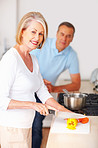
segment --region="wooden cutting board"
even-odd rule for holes
[[[65,127],[67,127],[67,123],[66,120],[63,119],[68,118],[77,118],[75,119],[79,118],[83,118],[87,116],[85,116],[80,114],[72,113],[63,112],[59,112],[57,116],[55,117],[51,130],[52,133],[68,133],[83,134],[89,134],[90,132],[90,121],[87,123],[86,124],[78,123],[75,130],[71,130],[67,128]]]

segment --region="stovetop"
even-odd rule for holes
[[[73,112],[83,114],[89,116],[98,116],[98,94],[88,94],[88,95],[86,99],[86,103],[85,107],[79,110],[75,110],[74,112],[72,109]],[[61,93],[60,95],[59,93],[58,101],[60,104],[64,106],[64,100],[63,93]],[[67,108],[66,105],[65,107]]]

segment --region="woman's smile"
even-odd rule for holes
[[[33,20],[30,24],[26,30],[23,30],[22,37],[22,41],[25,46],[31,50],[36,49],[42,42],[44,38],[44,29],[41,23],[37,22],[38,21]]]
[[[29,41],[34,45],[36,45],[37,46],[39,42],[37,41],[31,41],[33,40]]]

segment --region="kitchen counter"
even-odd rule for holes
[[[69,148],[98,148],[98,116],[89,116],[90,122],[90,134],[80,134],[64,133],[51,133],[52,126],[53,122],[52,122],[50,131],[47,144],[46,148],[66,148],[64,147]]]
[[[81,82],[81,86],[79,92],[85,93],[98,93],[98,92],[96,92],[94,89],[93,91],[94,85],[95,84],[93,84],[88,80],[82,80]],[[66,80],[59,80],[57,84],[58,85],[64,85],[70,83],[70,81]]]
[[[57,118],[58,115],[55,115],[57,116],[53,117],[51,125],[50,131],[48,138],[47,144],[46,148],[66,148],[64,147],[69,148],[98,148],[98,116],[88,116],[88,117],[90,120],[90,133],[88,134],[82,134],[78,133],[80,134],[66,133],[56,133],[50,132],[52,131],[53,123],[55,122],[55,118]],[[94,88],[93,84],[92,84],[88,81],[82,81],[81,85],[80,92],[87,93],[95,93],[95,91],[93,91],[93,86]],[[96,93],[98,93],[97,91]]]
[[[93,91],[94,86],[95,85],[89,82],[91,81],[87,80],[82,80],[81,85],[80,92],[87,93],[95,93],[94,89]],[[51,125],[52,120],[53,116],[54,115],[50,114],[47,116],[46,117],[43,122],[43,127],[50,127]],[[57,85],[61,85],[70,83],[70,81],[69,80],[59,79],[61,80],[57,81]],[[52,95],[57,101],[57,98],[58,94],[56,93],[52,93]],[[96,93],[98,93],[97,91]]]

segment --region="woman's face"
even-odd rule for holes
[[[30,22],[30,24],[27,29],[23,30],[22,35],[22,43],[27,49],[28,47],[29,52],[33,50],[34,49],[36,49],[43,40],[44,36],[44,29],[41,23],[37,22],[36,20],[32,20],[34,21]]]

